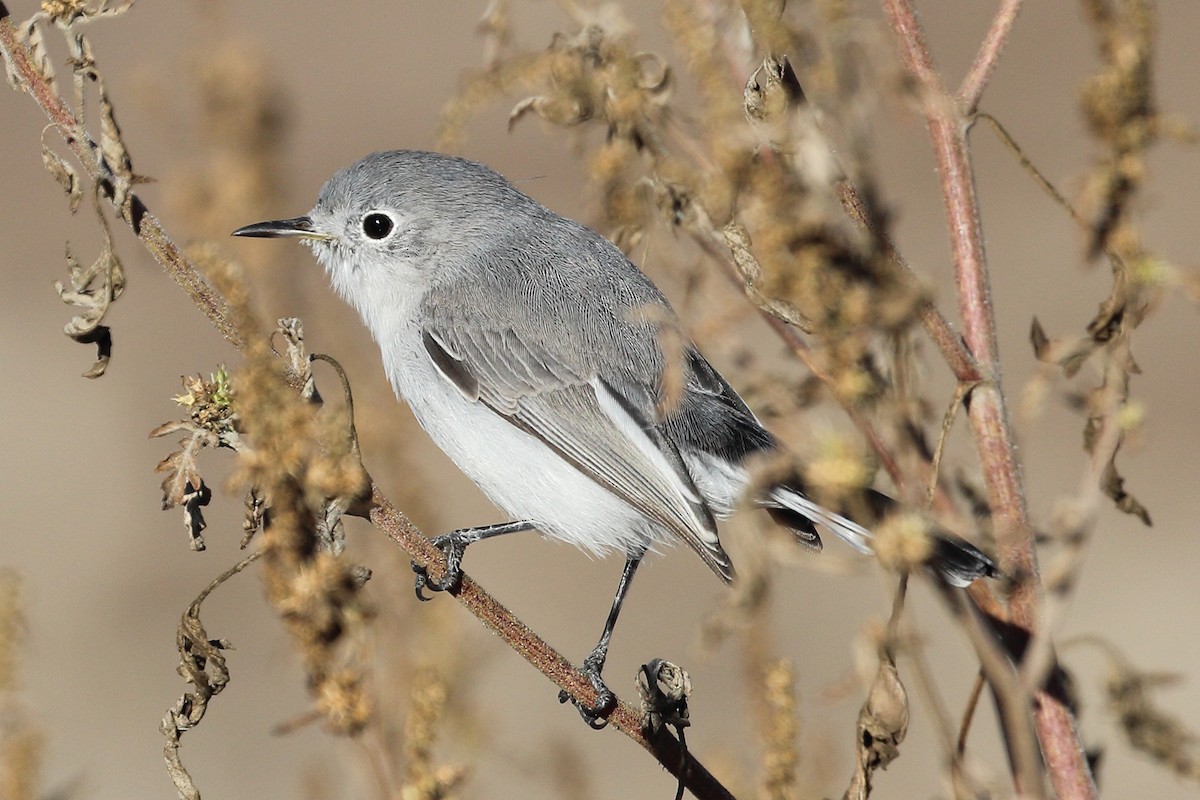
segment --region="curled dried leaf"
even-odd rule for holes
[[[55,77],[55,71],[52,60],[46,47],[44,35],[40,26],[44,16],[38,12],[21,25],[19,29],[21,38],[29,50],[31,60],[35,68],[50,86],[54,87]],[[10,82],[16,89],[19,85],[9,64]]]
[[[688,703],[692,688],[689,674],[679,666],[661,659],[654,659],[641,667],[637,675],[637,686],[641,702],[641,717],[643,730],[656,732],[664,725],[682,728],[690,726],[690,715]]]
[[[744,109],[747,116],[752,122],[765,123],[775,121],[790,109],[803,105],[805,101],[804,93],[795,72],[786,56],[780,57],[771,54],[766,57],[747,82],[744,92]]]
[[[108,0],[104,0],[94,3],[89,0],[42,0],[42,13],[59,27],[65,30],[78,23],[120,15],[129,9],[135,0],[126,0],[120,3],[110,4]]]
[[[150,432],[150,438],[157,438],[180,432],[187,434],[179,443],[180,447],[156,465],[155,472],[168,473],[161,485],[163,493],[162,507],[165,511],[176,506],[184,508],[184,523],[192,550],[205,549],[202,533],[206,526],[201,509],[211,501],[211,491],[202,478],[197,463],[199,454],[204,448],[224,446],[233,449],[244,449],[236,429],[232,386],[223,365],[208,381],[199,376],[181,378],[186,393],[175,397],[176,402],[188,408],[190,420],[164,423]]]
[[[43,164],[68,195],[70,212],[75,214],[82,199],[82,193],[81,184],[75,169],[50,148],[43,137],[42,146],[42,154]]]
[[[1105,686],[1108,707],[1131,746],[1184,779],[1200,783],[1200,735],[1161,705],[1157,696],[1163,688],[1178,682],[1180,676],[1138,670],[1115,646],[1105,640],[1093,639],[1109,657],[1111,670]]]
[[[199,472],[196,459],[203,448],[216,445],[218,440],[214,433],[194,423],[181,421],[163,424],[150,433],[151,439],[180,431],[191,434],[179,441],[180,447],[157,464],[154,471],[167,474],[160,485],[163,493],[162,506],[163,511],[176,507],[184,508],[184,522],[192,549],[199,551],[205,549],[202,532],[206,526],[201,510],[209,502],[211,495]]]
[[[238,546],[242,549],[247,547],[252,538],[262,527],[265,521],[266,515],[265,501],[261,494],[252,486],[247,492],[245,500],[245,514],[243,522],[243,536]]]
[[[114,204],[124,215],[131,190],[134,184],[146,182],[147,178],[135,175],[132,170],[132,162],[121,136],[121,132],[116,120],[115,110],[109,97],[103,81],[99,79],[100,115],[100,154],[102,170],[106,173],[106,181]]]
[[[866,800],[870,793],[873,773],[878,769],[884,769],[899,756],[898,748],[906,736],[909,714],[907,694],[891,656],[882,654],[877,672],[866,701],[860,711],[857,728],[856,770],[845,795],[846,800]]]
[[[803,315],[799,308],[786,300],[767,296],[762,291],[760,287],[763,276],[763,270],[752,250],[750,236],[745,227],[732,220],[722,228],[722,234],[731,254],[734,263],[743,279],[747,293],[755,303],[772,315],[810,334],[815,331],[815,324]]]
[[[182,734],[197,726],[205,715],[209,701],[226,687],[230,678],[224,651],[233,648],[227,640],[210,638],[199,616],[202,603],[221,584],[244,569],[260,557],[261,553],[253,553],[228,570],[211,583],[189,606],[183,615],[176,636],[180,662],[176,672],[193,688],[185,692],[167,712],[160,724],[160,731],[166,737],[165,756],[169,772],[181,798],[200,798],[189,773],[180,762],[178,751]]]
[[[125,287],[125,279],[122,264],[112,248],[110,233],[106,220],[97,204],[96,210],[105,239],[101,253],[89,267],[82,267],[67,245],[66,252],[69,286],[55,280],[54,286],[62,302],[82,310],[64,326],[64,333],[77,342],[96,345],[98,349],[97,362],[83,375],[90,378],[98,377],[104,373],[111,356],[112,339],[109,329],[100,324],[113,301],[119,298]]]

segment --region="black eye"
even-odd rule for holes
[[[367,237],[374,240],[379,240],[384,238],[390,234],[394,226],[392,219],[388,216],[382,213],[370,213],[363,218],[362,225],[363,230]]]

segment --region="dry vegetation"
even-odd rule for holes
[[[506,1],[492,0],[479,28],[486,62],[446,105],[441,142],[452,152],[475,114],[494,103],[511,103],[510,128],[533,117],[575,136],[603,214],[597,225],[628,251],[664,230],[678,233],[674,263],[689,287],[717,275],[750,301],[742,308],[714,307],[695,318],[695,336],[722,347],[748,316],[759,314],[814,379],[801,381],[749,353],[743,363],[754,403],[780,432],[796,428],[809,405],[828,399],[845,409],[864,445],[831,438],[803,463],[762,463],[761,475],[799,470],[824,502],[859,517],[872,513],[861,493],[881,473],[912,511],[878,520],[880,559],[897,583],[892,617],[871,631],[855,737],[859,745],[846,798],[867,798],[875,771],[902,755],[910,711],[934,716],[942,750],[933,761],[954,796],[1094,797],[1097,791],[1049,623],[1068,601],[1103,501],[1150,523],[1149,512],[1125,486],[1117,465],[1123,440],[1140,424],[1131,344],[1164,292],[1196,290],[1195,277],[1157,257],[1132,213],[1146,177],[1146,151],[1162,137],[1188,134],[1158,111],[1154,98],[1154,13],[1149,0],[1085,0],[1103,64],[1080,98],[1097,157],[1080,196],[1070,202],[1044,179],[998,122],[977,110],[1021,2],[1001,2],[976,61],[957,91],[936,70],[909,0],[883,0],[885,28],[864,21],[853,2],[666,0],[661,14],[675,50],[646,53],[618,4],[564,5],[564,28],[544,49],[519,47]],[[87,377],[101,376],[112,354],[105,314],[127,283],[107,230],[112,218],[127,224],[241,355],[237,368],[184,381],[185,418],[154,430],[184,439],[162,463],[164,507],[181,507],[190,547],[203,549],[203,510],[213,497],[195,459],[204,448],[236,452],[235,486],[246,496],[245,558],[185,609],[178,635],[180,674],[190,686],[163,721],[168,764],[182,798],[199,796],[181,757],[182,734],[197,725],[230,677],[222,642],[201,624],[201,602],[225,580],[255,564],[271,605],[292,635],[309,679],[313,722],[365,742],[382,797],[455,797],[469,779],[466,765],[438,763],[435,742],[457,710],[445,687],[468,668],[449,646],[439,664],[404,660],[394,676],[374,675],[366,644],[372,619],[367,570],[343,556],[343,514],[363,516],[437,576],[437,554],[362,469],[348,385],[324,392],[337,401],[321,404],[298,321],[285,319],[273,333],[257,321],[241,271],[210,246],[184,255],[136,195],[137,176],[122,142],[112,99],[84,33],[88,25],[130,10],[127,4],[63,0],[18,26],[0,5],[0,42],[12,86],[29,93],[48,114],[43,160],[76,209],[86,193],[104,233],[105,248],[87,269],[68,251],[69,284],[58,291],[77,311],[65,333],[99,350]],[[998,132],[1015,153],[1013,175],[1041,182],[1085,233],[1083,260],[1108,264],[1112,289],[1085,331],[1050,331],[1035,319],[1030,335],[1043,369],[1025,395],[1030,414],[1049,393],[1069,398],[1077,410],[1089,467],[1054,518],[1037,523],[1049,559],[1040,564],[1009,422],[1011,401],[1001,393],[992,309],[966,134]],[[793,664],[774,650],[766,614],[775,562],[789,557],[778,537],[758,529],[739,537],[742,580],[704,630],[709,641],[741,636],[763,758],[757,776],[713,776],[680,746],[687,721],[685,674],[645,672],[646,707],[618,706],[609,722],[641,744],[699,798],[745,793],[770,798],[801,797]],[[896,97],[923,112],[938,161],[955,260],[958,309],[939,309],[893,245],[872,164],[872,125],[896,106]],[[175,200],[202,209],[218,202],[245,205],[247,221],[276,189],[270,143],[286,123],[262,67],[243,54],[216,58],[201,71],[209,159],[236,182],[208,185],[198,175]],[[1010,580],[940,593],[979,659],[979,682],[967,708],[948,709],[916,629],[903,615],[907,581],[923,579],[930,524],[959,531],[996,553]],[[1101,643],[1114,665],[1109,701],[1131,744],[1191,781],[1200,773],[1192,734],[1150,702],[1161,677],[1141,674],[1113,643]],[[0,592],[0,795],[33,798],[39,737],[23,726],[14,687],[20,628],[15,578],[3,577]],[[565,659],[467,578],[457,598],[563,690],[588,702],[590,685]],[[970,750],[974,704],[994,697],[1009,757],[1007,787]],[[948,398],[925,391],[912,341],[930,339],[958,389]],[[980,462],[955,481],[940,467],[946,435],[967,425]],[[405,687],[405,714],[381,712],[375,697],[389,679]],[[49,50],[64,45],[72,61],[69,76],[55,76]],[[583,777],[560,778],[566,793],[583,793]],[[433,611],[414,627],[443,624]],[[890,36],[902,58],[876,43]]]

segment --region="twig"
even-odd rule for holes
[[[244,350],[247,340],[239,329],[222,294],[213,287],[175,245],[147,207],[131,191],[123,207],[116,210],[155,259],[163,266],[229,343],[239,350]],[[458,600],[542,673],[582,704],[594,704],[596,697],[589,679],[474,582],[464,574]],[[31,95],[62,134],[93,182],[103,182],[107,177],[100,169],[96,146],[86,130],[36,68],[10,19],[8,10],[0,0],[0,51],[12,66],[21,86]],[[374,507],[370,513],[372,523],[420,563],[426,564],[436,577],[444,567],[444,559],[421,532],[385,498],[377,485],[372,486]],[[639,714],[626,703],[619,703],[609,718],[610,725],[625,734],[653,755],[669,773],[678,777],[683,760],[679,741],[664,730],[650,737],[641,732]],[[697,798],[733,798],[729,791],[692,755],[686,761],[685,785]]]
[[[951,101],[935,67],[911,0],[883,0],[884,8],[899,43],[904,63],[922,88],[925,115],[942,183],[959,290],[959,303],[966,344],[981,369],[983,381],[973,392],[969,411],[995,525],[1003,568],[1015,579],[1008,595],[1010,621],[1032,634],[1038,627],[1041,600],[1038,593],[1038,571],[1021,479],[999,381],[999,361],[978,207],[967,146],[965,121]],[[1035,692],[1035,721],[1052,784],[1060,798],[1093,798],[1096,790],[1070,708],[1041,687]],[[998,16],[1014,13],[1011,2],[1004,4]],[[1006,29],[1001,19],[991,31]],[[981,91],[986,72],[975,83]]]
[[[966,118],[973,115],[995,68],[1021,7],[1022,0],[1005,0],[996,14],[973,63],[962,83],[957,94],[960,109]]]

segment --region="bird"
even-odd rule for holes
[[[647,552],[666,544],[685,543],[726,584],[734,579],[734,567],[719,538],[717,520],[731,516],[751,483],[748,464],[753,457],[784,451],[782,445],[690,340],[672,360],[661,344],[661,325],[682,325],[664,294],[618,247],[594,230],[549,210],[486,165],[458,157],[419,150],[396,150],[370,154],[328,180],[309,214],[239,227],[234,237],[296,238],[309,246],[339,295],[357,310],[379,347],[387,379],[431,438],[510,520],[503,523],[457,530],[432,540],[447,558],[444,578],[435,579],[415,563],[417,593],[458,589],[466,547],[484,539],[531,529],[599,556],[616,551],[626,560],[601,636],[580,667],[597,693],[595,704],[572,700],[587,723],[601,728],[616,699],[601,677],[616,621],[638,566]],[[867,528],[814,502],[797,477],[755,489],[751,502],[766,509],[808,547],[821,548],[819,526],[869,554],[872,535]],[[930,570],[950,585],[963,587],[980,578],[1001,575],[993,560],[954,533],[934,529]],[[682,374],[682,391],[663,403],[667,370]],[[873,504],[895,505],[886,495],[868,489]]]

